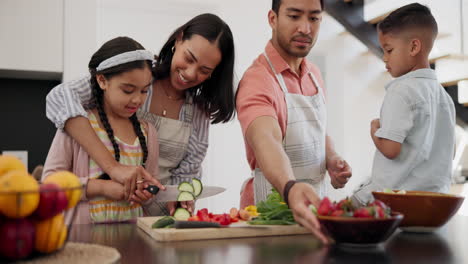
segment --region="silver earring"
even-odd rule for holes
[[[173,54],[175,51],[175,46],[173,46],[171,50]]]

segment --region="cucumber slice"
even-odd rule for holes
[[[177,201],[190,201],[195,200],[195,199],[194,195],[190,192],[185,191],[181,191],[178,196],[177,199]]]
[[[201,181],[195,178],[192,181],[192,185],[194,189],[193,195],[194,193],[195,197],[198,197],[201,193],[203,189],[203,186]]]
[[[180,191],[184,191],[192,193],[194,193],[194,186],[188,182],[183,182],[179,184],[178,189]]]
[[[181,221],[185,221],[191,216],[188,210],[187,210],[183,208],[177,208],[174,214],[174,218],[177,220]]]
[[[153,222],[152,228],[164,228],[168,226],[173,225],[175,222],[174,217],[168,216],[166,216],[161,218],[154,223]]]

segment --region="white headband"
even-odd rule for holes
[[[109,58],[103,61],[98,65],[96,69],[97,71],[101,71],[115,66],[134,61],[143,60],[149,60],[153,62],[154,58],[154,57],[153,53],[147,50],[133,50],[135,51],[131,51],[119,54]]]

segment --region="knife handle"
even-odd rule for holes
[[[152,194],[155,195],[159,192],[160,188],[154,185],[150,185],[146,188],[144,189],[146,190]]]

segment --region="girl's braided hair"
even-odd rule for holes
[[[136,69],[142,69],[146,67],[151,70],[151,62],[147,60],[134,61],[122,64],[106,69],[99,71],[96,70],[97,66],[103,61],[109,58],[122,53],[130,51],[144,49],[143,46],[133,39],[126,37],[118,37],[104,43],[99,50],[94,53],[88,65],[91,76],[91,87],[92,89],[94,102],[98,112],[99,117],[112,144],[114,149],[115,160],[120,161],[120,150],[114,136],[114,132],[109,122],[104,109],[103,95],[103,91],[99,86],[96,77],[97,74],[101,74],[107,79],[109,79],[124,72]],[[148,150],[145,137],[141,128],[140,123],[135,112],[130,118],[129,118],[133,126],[135,133],[138,137],[143,153],[143,166],[144,168],[148,155]],[[98,178],[105,179],[111,179],[107,174],[103,174]]]

